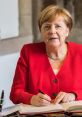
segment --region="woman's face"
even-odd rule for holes
[[[66,25],[63,17],[61,16],[56,17],[54,20],[54,18],[51,20],[42,24],[41,31],[42,38],[43,40],[46,44],[47,45],[51,45],[52,47],[52,45],[56,47],[61,46],[63,44],[65,44],[65,41],[69,33],[69,29]]]

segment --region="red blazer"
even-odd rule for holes
[[[82,100],[82,45],[73,43],[71,42],[68,43],[68,53],[66,58],[60,70],[57,75],[55,75],[49,62],[46,52],[46,48],[44,43],[42,41],[41,43],[37,43],[24,45],[24,46],[21,51],[19,59],[17,65],[14,78],[12,87],[11,89],[10,98],[13,102],[14,103],[26,103],[30,104],[30,100],[33,95],[37,94],[39,89],[43,91],[43,92],[47,94],[53,99],[54,99],[57,94],[61,91],[68,92],[75,92],[77,95],[77,100]]]

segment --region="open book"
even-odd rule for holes
[[[3,116],[13,113],[17,111],[21,114],[28,114],[26,115],[33,114],[40,114],[44,113],[59,112],[82,112],[82,101],[74,101],[67,103],[55,104],[51,104],[47,106],[45,106],[37,107],[32,105],[18,104],[11,107],[5,108],[1,111],[3,112],[0,112],[0,115]]]

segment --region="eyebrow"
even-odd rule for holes
[[[51,25],[53,23],[44,23],[44,25]]]

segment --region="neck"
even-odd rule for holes
[[[50,59],[54,61],[57,60],[62,60],[60,61],[64,60],[65,56],[66,58],[67,50],[67,45],[65,43],[63,46],[58,48],[59,49],[55,48],[57,49],[53,48],[46,48],[47,54],[47,55]]]

